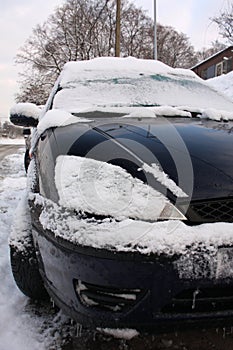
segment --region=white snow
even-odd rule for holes
[[[120,329],[102,328],[98,328],[98,332],[99,331],[105,334],[113,336],[115,338],[124,339],[129,340],[139,335],[139,332],[137,330],[133,329]]]
[[[145,163],[142,166],[142,168],[146,173],[150,173],[163,185],[167,188],[171,190],[171,192],[177,196],[178,197],[188,197],[188,195],[178,186],[177,186],[175,182],[168,177],[168,175],[163,172],[157,164],[153,163],[150,165],[149,165]]]
[[[212,108],[211,108],[204,110],[200,116],[201,118],[213,120],[218,121],[224,121],[233,120],[233,117],[232,112],[228,112],[223,110],[216,110]]]
[[[139,107],[135,108],[131,107],[131,109],[128,114],[122,117],[123,118],[138,118],[136,119],[145,118],[154,118],[158,116],[162,116],[167,117],[165,116],[172,117],[186,117],[191,118],[192,116],[190,112],[181,109],[177,107],[165,106],[162,106],[158,107],[146,107],[142,108]]]
[[[68,328],[68,318],[61,312],[54,314],[42,306],[34,305],[18,290],[12,276],[10,264],[8,242],[9,236],[16,213],[24,214],[16,220],[19,229],[26,227],[27,213],[25,217],[25,201],[20,199],[25,198],[26,178],[23,163],[23,157],[24,147],[18,153],[5,157],[0,163],[0,225],[1,229],[0,240],[0,274],[1,278],[0,301],[0,350],[37,350],[60,349],[69,332],[74,333],[73,327]]]
[[[30,198],[35,200],[35,203],[42,206],[42,212],[40,216],[40,221],[44,228],[53,231],[55,235],[76,244],[98,248],[103,248],[118,251],[139,252],[143,254],[151,254],[151,253],[172,255],[176,254],[180,254],[188,259],[188,256],[193,254],[193,252],[201,244],[208,249],[211,247],[217,252],[218,247],[233,244],[233,223],[224,223],[204,224],[191,227],[180,221],[176,220],[170,220],[159,222],[147,222],[139,220],[125,219],[121,221],[117,221],[113,219],[97,220],[93,218],[89,219],[84,219],[70,211],[38,195],[32,195]]]
[[[30,316],[23,312],[27,303],[27,298],[20,293],[16,287],[10,270],[8,244],[8,237],[11,229],[11,225],[19,199],[26,186],[26,179],[23,167],[23,155],[21,150],[20,154],[8,156],[0,163],[1,176],[0,181],[0,191],[1,195],[0,200],[0,225],[1,229],[0,242],[0,269],[1,281],[0,304],[0,350],[10,349],[15,350],[23,349],[27,350],[36,349],[41,349],[41,343],[37,340],[33,334],[36,331],[31,322]]]
[[[210,107],[232,111],[232,103],[226,100],[220,95],[208,88],[205,82],[189,70],[172,68],[158,61],[137,59],[132,57],[124,58],[106,58],[97,58],[89,61],[75,62],[70,62],[66,64],[60,78],[60,85],[62,88],[55,96],[53,108],[65,109],[72,113],[79,113],[94,107],[106,107],[139,106],[173,106],[188,105],[189,107],[206,109]]]
[[[17,250],[22,251],[26,251],[28,247],[29,247],[31,243],[30,236],[32,228],[31,222],[31,218],[29,209],[28,200],[28,194],[26,190],[25,190],[17,207],[15,213],[15,218],[11,229],[11,233],[9,241],[12,247],[13,246],[17,247]]]
[[[210,79],[209,79],[206,81],[208,85],[215,89],[215,90],[220,92],[224,94],[230,98],[233,102],[233,71],[232,71],[227,74],[224,74],[220,76]]]
[[[37,127],[37,131],[40,136],[46,129],[53,127],[59,127],[69,125],[74,123],[83,122],[81,123],[90,122],[91,120],[83,118],[76,117],[64,110],[54,109],[53,110],[49,110],[39,122]]]
[[[74,123],[75,119],[68,114],[81,114],[96,111],[112,112],[127,116],[139,118],[145,117],[149,118],[161,115],[169,117],[178,116],[191,117],[191,112],[199,112],[201,117],[217,120],[233,120],[233,103],[229,100],[209,87],[209,85],[189,69],[174,69],[158,61],[137,59],[132,57],[124,58],[103,57],[93,59],[88,61],[70,62],[66,64],[51,93],[44,111],[48,109],[52,103],[52,111],[41,113],[38,129],[39,135],[48,128],[65,125]],[[62,88],[54,95],[58,86]],[[83,118],[76,120],[84,122]],[[222,111],[220,117],[218,111]],[[224,111],[228,112],[227,117]]]
[[[175,210],[164,195],[145,184],[140,180],[133,177],[125,170],[120,167],[96,160],[74,156],[59,156],[56,161],[55,172],[55,182],[59,196],[59,204],[69,209],[74,209],[79,212],[83,211],[94,214],[114,217],[115,219],[132,218],[154,221],[161,217],[170,217],[170,215],[175,215]],[[168,184],[168,188],[172,187],[172,191],[176,190],[179,195],[183,195],[183,191],[177,187],[175,183],[162,174],[158,168],[153,168],[153,173],[164,183]],[[145,165],[146,171],[150,171],[150,167]]]
[[[10,110],[10,115],[15,115],[13,114],[21,115],[27,117],[31,117],[37,120],[38,119],[41,112],[41,108],[32,103],[16,103]]]
[[[23,145],[25,144],[25,140],[22,136],[22,138],[10,138],[0,137],[0,145],[12,145],[10,144],[15,145],[13,144],[18,145]]]

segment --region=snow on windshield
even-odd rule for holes
[[[169,117],[179,116],[184,117],[191,117],[192,112],[203,118],[217,120],[233,120],[233,103],[221,94],[210,88],[208,84],[196,75],[191,70],[172,68],[158,61],[138,59],[130,57],[126,58],[100,57],[88,61],[70,62],[66,64],[51,93],[47,103],[47,108],[52,104],[53,110],[41,115],[38,127],[38,136],[49,128],[75,123],[74,119],[68,114],[82,114],[82,118],[77,118],[76,122],[85,122],[85,113],[98,112],[116,113],[121,116],[133,118],[154,118],[161,115]]]
[[[214,91],[201,79],[195,75],[192,71],[183,69],[174,69],[158,61],[150,60],[144,60],[130,57],[128,58],[97,58],[89,61],[75,62],[70,62],[66,64],[62,73],[60,81],[61,90],[55,95],[53,106],[54,108],[67,110],[72,113],[77,113],[95,108],[128,107],[132,107],[171,106],[176,107],[185,105],[193,108],[206,109],[210,108],[225,110],[232,112],[233,108],[233,104],[222,96]]]

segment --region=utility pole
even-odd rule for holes
[[[116,57],[120,57],[120,29],[121,11],[121,0],[116,0],[116,25],[115,42],[115,55]]]
[[[157,60],[157,17],[156,4],[156,0],[154,0],[154,59]]]

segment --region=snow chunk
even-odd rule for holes
[[[158,107],[148,107],[140,108],[140,107],[133,109],[128,115],[121,117],[124,118],[139,118],[137,119],[144,118],[154,118],[158,116],[162,116],[167,117],[165,116],[172,117],[178,116],[181,117],[191,117],[191,113],[187,111],[184,111],[180,109],[174,107],[166,106],[162,106]]]
[[[68,125],[80,122],[84,123],[86,122],[90,122],[90,120],[83,118],[76,117],[64,110],[54,109],[48,111],[39,122],[37,129],[38,134],[40,135],[47,129],[53,127],[59,127]]]
[[[120,167],[96,160],[73,156],[59,156],[56,161],[55,172],[55,181],[60,200],[59,201],[60,205],[68,208],[95,214],[99,215],[110,216],[120,219],[120,218],[131,217],[143,220],[157,220],[164,209],[169,202],[164,195],[153,189],[138,179],[134,178],[125,170]]]
[[[175,182],[168,177],[168,175],[163,172],[158,165],[154,163],[149,166],[148,164],[144,163],[142,166],[142,168],[145,172],[150,173],[163,185],[167,188],[171,190],[170,191],[178,197],[188,197],[188,195],[178,186],[177,186]]]
[[[133,109],[133,111],[128,114],[124,116],[121,117],[125,119],[128,118],[134,118],[138,119],[145,118],[156,118],[156,114],[155,111],[149,108],[136,108],[138,109]]]
[[[32,103],[16,103],[10,110],[10,114],[13,115],[21,115],[29,118],[31,117],[37,120],[38,120],[41,110],[39,107]]]
[[[200,117],[203,118],[204,118],[217,121],[224,121],[233,120],[233,112],[227,112],[223,110],[218,110],[210,108],[203,111]]]
[[[121,339],[130,340],[135,337],[139,335],[139,333],[137,330],[133,329],[123,329],[101,328],[97,328],[98,331],[105,334],[113,336],[115,338]]]

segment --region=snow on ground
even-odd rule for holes
[[[18,154],[14,154],[6,157],[0,162],[0,225],[1,229],[0,242],[0,274],[1,278],[0,301],[0,350],[35,350],[60,349],[60,346],[67,335],[66,332],[71,331],[68,326],[69,320],[61,312],[55,313],[48,309],[51,306],[40,305],[42,306],[35,305],[17,289],[11,273],[8,244],[8,240],[15,211],[20,199],[24,192],[26,184],[26,178],[23,166],[23,154],[24,148],[21,148]],[[59,335],[60,331],[63,334]]]
[[[0,137],[0,145],[24,145],[25,143],[25,141],[23,137],[21,138],[14,138],[16,139],[10,138]]]

